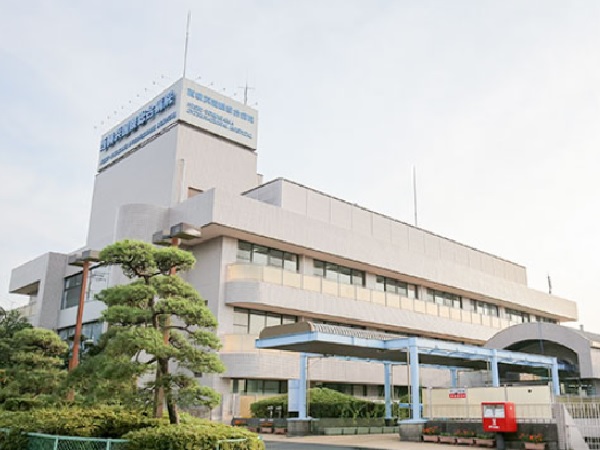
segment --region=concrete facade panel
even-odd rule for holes
[[[282,198],[282,205],[286,205],[285,207],[291,211],[303,215],[307,215],[307,190],[303,189],[296,185],[288,183],[283,183],[280,187]]]
[[[39,316],[36,322],[36,326],[46,328],[55,329],[62,301],[62,297],[64,286],[64,279],[66,271],[68,256],[61,254],[53,253],[49,255],[47,269],[41,288],[38,294],[38,303],[41,299],[41,304],[39,304],[38,309]]]
[[[372,218],[373,214],[366,210],[359,208],[353,207],[355,208],[351,208],[352,222],[352,230],[353,232],[371,237],[373,235],[372,230]]]
[[[331,203],[329,198],[317,192],[310,190],[306,190],[306,215],[311,218],[327,223],[329,223],[331,219]]]
[[[257,187],[257,156],[256,152],[232,145],[228,141],[208,134],[202,133],[187,125],[179,125],[177,129],[177,164],[184,162],[184,167],[179,167],[180,171],[175,179],[179,183],[174,187],[185,191],[189,186],[204,191],[217,187],[238,194],[253,188]],[[173,204],[182,201],[187,197],[180,197],[178,201],[174,199]]]
[[[392,222],[388,219],[382,216],[376,214],[372,214],[372,234],[374,238],[384,241],[388,242],[392,242]]]
[[[41,282],[45,275],[46,274],[48,261],[50,257],[51,253],[46,253],[13,269],[11,273],[9,288],[9,292],[15,292],[27,286]]]
[[[331,217],[330,222],[332,225],[348,230],[352,230],[352,206],[346,203],[336,199],[330,198]]]
[[[96,180],[94,188],[87,245],[90,248],[102,248],[115,240],[114,234],[118,210],[121,206],[134,203],[149,204],[165,207],[171,207],[176,201],[176,197],[179,193],[179,189],[175,182],[176,169],[177,128],[173,128],[147,144],[141,149],[132,153],[113,166],[96,175]],[[144,177],[132,177],[143,168]]]
[[[392,221],[391,226],[391,244],[397,246],[400,251],[407,251],[409,248],[409,231],[410,227],[400,223]]]
[[[440,239],[433,235],[428,234],[424,233],[423,236],[423,242],[425,251],[424,252],[427,257],[436,259],[440,259],[442,256],[440,245]],[[452,258],[447,261],[453,261],[453,256]]]

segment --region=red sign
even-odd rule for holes
[[[467,397],[466,393],[466,389],[450,389],[449,392],[449,398],[456,399],[460,399],[465,398]]]

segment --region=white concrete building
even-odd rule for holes
[[[264,326],[307,320],[483,345],[493,335],[512,324],[537,321],[559,323],[578,319],[575,302],[528,288],[525,267],[282,178],[263,183],[257,171],[257,111],[188,80],[180,80],[102,138],[98,172],[96,177],[86,249],[98,249],[126,237],[150,241],[155,232],[182,221],[202,229],[202,238],[189,248],[198,260],[195,268],[182,276],[199,290],[218,319],[223,348],[220,355],[228,370],[219,377],[203,377],[201,381],[211,385],[223,394],[223,405],[213,412],[213,418],[225,420],[244,411],[250,398],[287,391],[287,380],[298,376],[298,355],[254,349],[254,341]],[[68,254],[47,253],[13,270],[9,291],[31,296],[26,310],[32,324],[54,329],[66,337],[73,330],[81,281],[80,269],[67,265]],[[316,359],[308,365],[311,383],[329,386],[357,395],[381,397],[382,367],[363,362]],[[125,282],[116,270],[93,270],[84,316],[86,338],[96,338],[103,326],[97,320],[103,307],[92,295],[109,284]],[[423,386],[445,386],[449,381],[449,374],[431,369],[422,371]],[[393,373],[395,385],[406,386],[406,370],[398,366]]]

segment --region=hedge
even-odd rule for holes
[[[17,429],[12,429],[8,431],[4,431],[0,428],[0,450],[22,450],[26,448],[28,443],[27,436]]]
[[[124,439],[129,440],[128,450],[214,450],[218,442],[236,439],[246,439],[235,444],[235,450],[265,450],[264,444],[257,435],[245,429],[216,423],[182,414],[182,423],[178,425],[169,425],[166,420],[152,418],[136,411],[132,411],[116,406],[101,406],[93,408],[70,407],[41,409],[22,412],[0,411],[0,428],[11,429],[10,433],[0,433],[0,450],[19,450],[24,448],[22,432],[34,432],[54,435]],[[229,450],[234,448],[231,444],[224,442],[219,445],[222,450]]]
[[[343,394],[331,389],[323,388],[311,388],[308,392],[308,404],[309,410],[308,415],[315,418],[367,418],[384,417],[385,413],[385,404],[378,402],[374,402]],[[288,396],[285,394],[267,398],[252,404],[251,409],[253,417],[259,417],[263,418],[270,417],[273,412],[281,409],[282,417],[288,417]],[[397,404],[392,404],[392,411],[393,416],[402,418],[407,413],[399,409]]]
[[[57,435],[85,437],[119,438],[128,432],[148,427],[156,427],[163,421],[149,417],[137,412],[114,406],[100,406],[93,408],[71,407],[37,409],[24,412],[12,412],[0,410],[0,428],[7,428],[21,430],[25,432],[33,432]]]
[[[221,443],[220,448],[226,450],[233,448],[237,450],[265,450],[265,444],[256,434],[239,427],[233,427],[196,418],[193,422],[176,425],[163,425],[158,427],[142,429],[125,434],[122,438],[129,440],[128,450],[214,450],[220,441],[240,439],[246,439],[246,441],[233,444]]]

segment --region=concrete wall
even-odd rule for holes
[[[379,240],[390,242],[406,250],[467,267],[500,278],[522,284],[526,284],[526,269],[522,266],[407,224],[306,187],[283,179],[277,179],[246,194],[247,196],[320,221],[360,234],[367,235]]]
[[[423,391],[424,416],[431,419],[442,418],[469,419],[482,419],[481,402],[511,402],[515,404],[515,415],[518,420],[529,419],[551,419],[553,398],[549,386],[513,386],[509,387],[484,387],[460,389],[465,396],[461,398],[450,397],[456,389],[435,388]]]
[[[56,330],[57,327],[64,285],[64,277],[76,271],[67,269],[68,255],[56,253],[47,253],[17,268],[13,269],[9,288],[11,292],[18,292],[28,286],[35,291],[35,301],[30,306],[29,310],[31,315],[28,319],[32,325]]]
[[[116,164],[96,175],[87,243],[88,248],[99,249],[115,241],[116,221],[120,207],[129,204],[147,204],[162,207],[172,206],[178,199],[179,190],[176,184],[176,162],[177,126],[151,141]]]
[[[176,156],[178,167],[176,184],[183,187],[185,192],[190,187],[204,191],[217,187],[237,194],[257,186],[258,181],[257,170],[257,156],[255,152],[237,146],[214,136],[198,132],[189,126],[181,125],[178,129],[178,147]],[[180,201],[188,197],[186,193]]]

